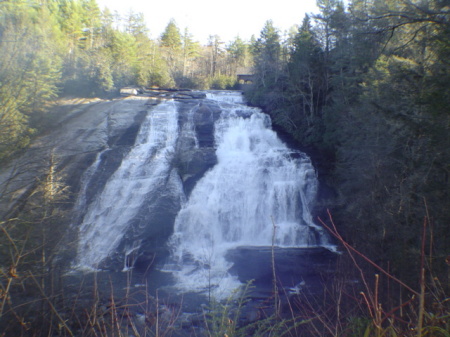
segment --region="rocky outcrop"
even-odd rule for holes
[[[21,156],[13,160],[0,171],[0,187],[1,193],[0,206],[2,218],[10,217],[17,213],[32,193],[39,181],[47,173],[52,157],[53,157],[59,175],[65,177],[65,181],[70,187],[71,195],[75,196],[78,191],[82,174],[92,163],[100,151],[121,147],[112,157],[111,166],[120,164],[121,152],[127,151],[126,147],[133,144],[136,131],[142,118],[148,109],[146,103],[148,99],[143,97],[133,97],[133,98],[109,101],[84,102],[80,103],[71,101],[56,107],[51,113],[56,115],[61,114],[56,129],[36,139],[28,150]]]
[[[195,126],[196,137],[198,141],[198,148],[196,148],[192,142],[186,139],[180,138],[177,144],[177,153],[178,153],[176,165],[179,173],[183,181],[185,193],[189,194],[198,179],[210,168],[216,163],[216,158],[214,145],[214,123],[219,117],[221,112],[218,106],[213,104],[209,104],[205,101],[201,101],[200,103],[196,103],[193,119]],[[180,114],[180,125],[186,122],[187,111],[193,109],[192,102],[184,101],[183,113]]]
[[[178,112],[178,125],[180,130],[192,127],[187,125],[192,123],[195,134],[180,132],[176,144],[174,157],[171,164],[173,172],[164,185],[146,196],[140,210],[131,222],[130,226],[121,243],[112,255],[102,262],[102,268],[113,269],[121,268],[125,265],[136,267],[145,271],[151,263],[157,262],[169,254],[165,243],[173,232],[173,225],[176,217],[181,207],[181,200],[189,195],[197,182],[217,161],[215,152],[214,133],[214,123],[219,117],[222,110],[212,101],[182,98],[177,108]],[[176,184],[177,180],[181,180],[184,197],[180,199]],[[134,245],[140,247],[128,255],[125,255],[132,250]],[[171,175],[177,174],[177,179]]]
[[[56,163],[57,173],[69,187],[71,202],[67,204],[67,208],[79,207],[70,218],[73,225],[79,223],[86,208],[98,195],[134,144],[141,124],[145,118],[159,102],[169,99],[179,100],[179,125],[181,129],[185,123],[193,122],[197,144],[186,136],[179,138],[175,150],[177,154],[172,164],[176,173],[181,179],[184,191],[187,196],[204,173],[216,163],[214,144],[214,123],[220,115],[220,108],[210,100],[204,100],[205,93],[191,91],[145,90],[141,94],[113,100],[97,100],[88,102],[70,101],[55,108],[52,113],[61,115],[56,129],[38,138],[26,152],[0,171],[0,206],[2,218],[10,218],[19,214],[47,173],[52,160]],[[143,242],[142,247],[147,247],[138,253],[139,259],[134,259],[133,263],[145,265],[157,254],[163,254],[165,240],[171,235],[174,218],[182,204],[165,189],[150,196],[153,211],[144,206],[132,223],[130,232],[126,235],[118,251],[123,251],[138,238]],[[83,176],[88,169],[92,170],[88,184],[83,192],[83,203],[76,203],[82,184]],[[119,266],[123,268],[123,256],[113,256],[105,263],[105,267]],[[94,162],[96,167],[92,168]]]

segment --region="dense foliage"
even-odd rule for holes
[[[100,9],[95,0],[49,0],[45,1],[9,0],[0,2],[0,162],[27,146],[34,135],[46,127],[46,111],[53,100],[60,96],[107,97],[114,95],[124,86],[186,87],[204,89],[221,89],[235,87],[238,68],[253,67],[253,84],[245,90],[250,103],[261,107],[272,116],[274,123],[312,153],[323,181],[334,190],[318,205],[323,209],[329,208],[340,233],[333,232],[343,245],[348,241],[370,263],[358,271],[360,275],[372,275],[376,264],[389,274],[380,283],[365,285],[366,302],[356,300],[357,292],[342,299],[349,283],[335,283],[333,290],[336,307],[325,307],[322,315],[315,305],[305,316],[305,321],[312,324],[316,335],[357,335],[373,336],[420,335],[424,316],[432,327],[427,335],[446,336],[442,327],[449,327],[448,305],[450,253],[450,180],[450,62],[450,2],[446,0],[351,0],[346,8],[342,0],[317,0],[320,13],[304,17],[299,26],[284,35],[268,20],[259,36],[248,43],[238,38],[225,45],[217,35],[211,35],[207,45],[201,46],[186,28],[182,33],[173,19],[158,39],[151,39],[142,14],[130,13],[125,17]],[[36,193],[42,202],[27,206],[28,213],[20,219],[10,219],[0,223],[3,237],[0,246],[3,258],[11,260],[1,270],[5,282],[0,290],[0,316],[6,312],[11,284],[18,278],[16,269],[23,264],[31,271],[28,280],[44,297],[47,311],[54,310],[50,297],[45,297],[51,284],[46,277],[57,278],[48,268],[53,245],[48,238],[49,228],[59,233],[65,215],[59,213],[58,206],[64,198],[64,187],[56,177],[52,166]],[[387,324],[398,321],[397,313],[404,310],[411,316],[401,318],[401,326],[388,331]],[[58,317],[59,329],[72,335],[65,319]],[[368,306],[369,315],[365,318],[354,308]],[[426,291],[427,301],[419,302],[411,296],[424,295]],[[379,299],[384,301],[383,310],[375,305]],[[342,275],[352,268],[341,266]],[[426,267],[426,283],[421,270]],[[395,283],[391,276],[405,283]]]
[[[203,89],[214,88],[220,89],[231,88],[235,85],[236,67],[249,65],[248,45],[238,38],[225,47],[219,36],[212,36],[208,45],[202,46],[194,40],[187,28],[181,33],[174,20],[170,21],[159,39],[151,39],[142,14],[131,12],[124,17],[112,13],[106,8],[101,11],[95,0],[55,0],[41,1],[13,0],[15,1],[0,1],[0,105],[0,161],[27,145],[36,129],[43,127],[42,118],[50,102],[59,96],[89,97],[115,95],[121,87],[132,85],[167,87],[186,87]]]
[[[303,145],[313,147],[320,153],[324,176],[336,192],[336,196],[330,198],[328,206],[346,239],[372,260],[413,286],[417,288],[420,272],[421,240],[423,236],[425,217],[427,226],[425,232],[430,241],[426,249],[430,264],[438,280],[448,285],[446,257],[450,250],[449,222],[450,124],[449,103],[450,71],[448,53],[450,49],[450,2],[438,0],[351,1],[347,10],[340,0],[319,0],[320,13],[304,19],[297,33],[287,42],[288,56],[283,58],[279,51],[283,49],[280,34],[267,23],[255,45],[255,85],[246,93],[249,100],[269,112],[276,123],[293,136]]]

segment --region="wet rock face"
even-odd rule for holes
[[[214,125],[221,112],[219,107],[211,101],[200,99],[194,99],[191,93],[191,98],[184,97],[177,100],[178,122],[179,133],[174,151],[175,151],[171,164],[171,172],[163,186],[157,190],[147,194],[144,201],[136,215],[130,222],[129,228],[119,246],[114,253],[102,262],[101,268],[117,270],[126,267],[134,266],[141,269],[147,269],[149,265],[158,261],[168,255],[166,243],[172,233],[175,219],[182,205],[183,196],[179,192],[178,184],[182,184],[183,195],[188,196],[197,182],[217,161],[215,152]],[[110,148],[102,153],[98,167],[92,178],[86,194],[87,205],[99,194],[108,179],[120,165],[122,160],[133,145],[140,125],[146,117],[142,111],[134,115],[134,122],[125,127],[124,123],[120,132],[114,132],[115,128],[109,131],[115,135],[109,138]],[[150,105],[145,114],[151,114],[154,107]],[[186,132],[182,130],[192,130]]]
[[[182,205],[183,198],[177,186],[181,183],[184,196],[189,195],[196,183],[217,161],[215,153],[214,132],[214,123],[220,116],[220,109],[216,104],[210,101],[183,97],[177,103],[179,134],[174,151],[172,162],[170,163],[171,171],[162,187],[146,195],[140,209],[130,223],[122,241],[114,253],[102,262],[100,267],[105,269],[118,270],[125,267],[135,266],[142,269],[147,269],[149,265],[167,256],[166,242],[172,233],[175,219]],[[99,196],[107,181],[120,165],[123,159],[134,144],[140,123],[145,119],[145,115],[152,113],[153,106],[149,106],[144,116],[142,111],[134,115],[134,122],[125,127],[121,127],[121,132],[114,132],[115,127],[109,131],[115,135],[109,138],[109,148],[102,152],[97,168],[92,175],[86,191],[84,212],[90,203]]]
[[[220,110],[217,105],[201,100],[188,100],[183,98],[178,108],[179,118],[178,123],[179,129],[190,128],[194,130],[194,134],[180,132],[176,145],[171,174],[164,187],[157,192],[147,196],[147,200],[143,204],[139,213],[133,221],[132,228],[117,251],[121,251],[134,240],[140,240],[140,247],[133,261],[128,262],[137,268],[145,270],[152,263],[157,263],[169,254],[166,245],[168,239],[173,232],[174,221],[182,205],[182,201],[176,190],[176,180],[180,178],[183,189],[184,195],[188,196],[199,179],[212,167],[217,163],[214,139],[214,123],[220,116]],[[117,257],[116,263],[123,259],[123,255]],[[197,132],[202,128],[208,132]],[[194,124],[188,126],[189,122]]]
[[[200,147],[204,148],[213,147],[214,145],[214,122],[219,118],[220,114],[220,110],[216,105],[205,103],[201,104],[196,112],[194,119],[196,127],[195,128]]]
[[[70,188],[70,196],[75,197],[79,190],[81,177],[85,171],[95,160],[97,154],[119,140],[126,131],[138,122],[138,116],[145,106],[146,99],[135,99],[129,100],[104,101],[98,100],[92,102],[75,100],[66,102],[54,108],[51,112],[59,121],[54,130],[36,139],[27,151],[21,156],[13,160],[6,166],[0,169],[0,218],[11,217],[22,207],[28,196],[32,194],[38,181],[47,173],[52,157],[59,175],[65,178],[66,183]]]
[[[108,180],[120,166],[123,159],[134,145],[141,124],[155,107],[155,98],[146,96],[136,96],[110,101],[101,101],[64,107],[66,115],[62,118],[56,130],[38,139],[25,154],[0,171],[0,182],[1,192],[0,205],[3,212],[0,216],[7,217],[16,212],[36,187],[36,183],[48,170],[51,154],[57,159],[58,173],[65,177],[66,184],[70,187],[72,207],[77,206],[70,221],[75,225],[80,222],[89,204],[96,199]],[[180,130],[187,123],[194,123],[193,136],[180,136],[177,142],[172,167],[172,175],[181,182],[185,194],[189,194],[197,182],[216,162],[214,138],[214,122],[220,117],[220,108],[211,101],[206,100],[204,93],[191,92],[171,93],[178,103],[179,125]],[[155,255],[162,256],[166,253],[165,242],[172,233],[174,220],[181,206],[180,197],[170,193],[170,182],[166,182],[166,188],[153,195],[146,195],[147,201],[142,206],[118,250],[119,252],[127,249],[138,239],[143,248],[136,252],[133,263],[137,263],[146,267]],[[124,267],[123,254],[120,253],[107,259],[104,264],[105,268],[119,269]],[[84,191],[80,191],[86,170],[94,170]],[[84,202],[80,205],[75,202],[80,193],[84,193]]]
[[[195,137],[188,138],[182,135],[178,140],[177,147],[177,155],[174,164],[182,180],[185,193],[189,195],[198,180],[202,177],[204,173],[217,163],[215,151],[214,130],[214,124],[220,116],[221,111],[217,105],[202,100],[199,104],[197,101],[194,107],[192,104],[183,104],[180,115],[180,127],[185,123],[190,122],[186,119],[191,109],[194,109],[193,116],[191,115],[192,121],[194,125]],[[197,141],[198,147],[194,146]]]

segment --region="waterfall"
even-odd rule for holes
[[[115,267],[126,270],[134,265],[135,259],[153,255],[153,246],[167,243],[171,256],[162,269],[173,273],[176,288],[182,292],[209,292],[218,298],[229,295],[241,282],[229,271],[233,264],[226,258],[229,252],[239,247],[270,247],[272,243],[278,247],[314,247],[328,245],[321,228],[313,222],[310,209],[314,206],[318,185],[316,173],[309,158],[302,152],[290,149],[280,140],[272,129],[270,117],[259,110],[245,105],[242,94],[238,92],[208,92],[205,100],[183,102],[167,101],[159,104],[151,109],[142,123],[134,145],[124,157],[119,167],[102,184],[101,190],[91,194],[88,201],[81,194],[79,204],[84,213],[80,218],[78,249],[76,263],[78,267],[97,268],[105,265],[104,260],[114,259]],[[89,190],[89,181],[95,180],[92,173],[103,170],[99,158],[87,172],[86,185],[81,188],[82,194]],[[160,233],[166,233],[163,241]]]
[[[197,183],[189,198],[178,214],[170,242],[172,249],[172,262],[165,267],[174,273],[179,290],[204,292],[213,290],[216,297],[225,296],[239,284],[236,278],[228,273],[231,264],[226,258],[227,250],[241,246],[271,246],[275,227],[275,244],[280,247],[305,247],[321,245],[321,229],[313,223],[310,211],[316,197],[317,179],[315,171],[308,157],[299,151],[290,150],[277,136],[271,128],[270,117],[257,109],[243,105],[240,93],[208,94],[209,99],[219,100],[222,112],[220,118],[215,124],[215,140],[218,163]]]
[[[241,94],[237,92],[229,91],[210,91],[206,93],[206,97],[209,99],[217,101],[224,103],[244,104],[245,103],[244,96]]]
[[[77,263],[79,267],[95,268],[117,248],[127,229],[131,220],[136,216],[147,196],[152,194],[156,189],[166,185],[171,169],[171,161],[175,152],[175,147],[178,135],[178,115],[175,101],[168,101],[160,104],[149,113],[142,124],[134,146],[123,160],[120,166],[107,182],[101,193],[88,207],[80,226],[77,259]],[[132,252],[137,248],[133,246],[126,248],[127,252]]]

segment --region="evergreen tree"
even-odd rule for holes
[[[293,48],[288,66],[289,82],[289,89],[288,97],[299,112],[300,116],[306,120],[307,125],[311,125],[315,117],[320,117],[322,107],[326,103],[326,99],[328,94],[328,77],[325,56],[315,35],[312,28],[309,16],[306,15],[295,39]]]
[[[175,51],[179,51],[182,47],[181,36],[179,29],[176,24],[175,20],[172,19],[168,24],[165,29],[165,30],[162,34],[160,39],[161,41],[161,46],[165,48],[168,48]]]
[[[128,15],[126,20],[125,31],[129,34],[136,37],[139,36],[147,36],[148,34],[148,28],[146,27],[144,15],[141,13],[136,13],[130,12]]]
[[[136,62],[136,84],[143,86],[150,86],[154,85],[159,86],[171,86],[173,83],[166,63],[159,51],[157,43],[153,41],[145,34],[138,34],[135,37],[137,64]]]
[[[434,217],[434,231],[441,237],[435,242],[436,253],[441,254],[448,248],[446,226],[449,216],[439,211],[448,200],[442,182],[446,179],[442,170],[450,161],[448,130],[448,113],[432,102],[445,102],[448,91],[439,85],[448,79],[449,69],[447,59],[437,51],[448,46],[448,24],[441,19],[446,15],[435,1],[424,2],[396,1],[352,1],[351,11],[355,18],[347,40],[339,38],[350,46],[355,55],[347,65],[342,59],[332,65],[339,65],[341,86],[333,85],[337,92],[349,93],[343,88],[350,83],[359,83],[359,90],[354,90],[343,114],[338,115],[337,126],[336,175],[339,193],[345,197],[347,205],[358,204],[359,210],[349,206],[340,214],[344,217],[357,216],[358,223],[364,223],[364,231],[358,232],[350,225],[349,232],[353,240],[366,243],[363,248],[369,256],[377,256],[380,262],[406,279],[413,279],[418,273],[419,256],[413,247],[418,247],[423,224],[425,199],[429,211]],[[332,49],[329,56],[337,58],[344,53],[334,53]],[[338,43],[334,49],[343,48]],[[438,68],[440,75],[434,73]]]
[[[113,59],[112,66],[112,70],[115,87],[121,87],[133,84],[134,82],[137,63],[137,51],[134,37],[124,32],[114,31],[109,47]]]
[[[280,36],[278,30],[273,26],[273,22],[269,20],[265,24],[261,32],[260,37],[256,42],[254,46],[255,72],[257,76],[257,85],[260,85],[265,88],[269,88],[277,82],[281,70],[280,57],[281,48],[280,43]]]
[[[275,92],[282,89],[279,80],[282,73],[281,52],[280,36],[278,30],[273,26],[273,22],[269,20],[265,24],[258,39],[253,41],[251,47],[254,63],[254,82],[252,88],[247,91],[247,96],[252,103],[261,105],[270,110],[275,110],[279,104],[280,93]]]
[[[167,63],[170,72],[173,79],[177,78],[182,70],[181,68],[182,48],[182,41],[180,32],[173,18],[168,24],[165,29],[161,36],[160,40],[160,44],[163,55]]]
[[[27,145],[33,132],[30,120],[35,115],[44,111],[44,105],[58,95],[58,85],[61,73],[61,59],[58,53],[59,49],[58,40],[50,16],[50,12],[45,8],[31,6],[25,1],[0,3],[0,10],[2,17],[0,21],[0,72],[0,122],[0,161],[15,151]]]
[[[81,6],[83,10],[82,19],[83,28],[82,29],[84,36],[83,35],[84,44],[84,48],[91,49],[97,46],[97,40],[101,32],[101,12],[95,0],[81,0]]]
[[[184,33],[182,37],[183,61],[183,77],[191,75],[192,77],[192,62],[199,54],[200,47],[198,42],[194,41],[193,36],[189,32],[188,28],[185,28]]]
[[[208,40],[208,44],[209,54],[210,55],[209,60],[210,68],[209,72],[209,76],[213,78],[218,74],[220,74],[219,69],[219,63],[220,59],[223,54],[223,50],[221,46],[222,46],[223,42],[218,35],[211,35]]]
[[[229,59],[228,63],[230,64],[231,68],[231,75],[236,73],[237,68],[241,67],[246,68],[251,65],[251,58],[249,50],[249,47],[239,36],[234,39],[236,40],[231,41],[227,48]]]

